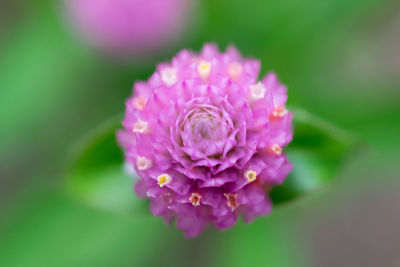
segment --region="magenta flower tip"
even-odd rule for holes
[[[135,188],[137,195],[151,199],[151,212],[157,216],[161,216],[168,222],[176,218],[178,228],[182,229],[188,237],[194,237],[200,234],[208,223],[220,229],[224,229],[234,226],[240,214],[247,223],[259,216],[270,214],[272,204],[268,194],[271,187],[281,184],[293,168],[282,149],[292,140],[292,113],[285,108],[287,97],[286,87],[280,83],[274,73],[267,74],[262,80],[258,81],[260,65],[258,60],[244,59],[235,48],[229,47],[225,53],[220,53],[216,45],[206,43],[199,55],[184,49],[168,63],[162,63],[148,81],[135,83],[133,96],[127,100],[125,118],[123,122],[124,130],[118,133],[118,141],[124,148],[126,161],[134,167],[140,177]]]

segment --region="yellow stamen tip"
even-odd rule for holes
[[[281,145],[275,144],[271,146],[271,151],[275,153],[277,155],[281,155],[282,153],[282,148],[279,146]]]
[[[173,178],[169,175],[167,174],[163,174],[157,177],[157,182],[160,187],[162,187],[170,183],[172,179]]]
[[[245,173],[245,176],[248,181],[251,182],[255,181],[257,177],[257,173],[256,172],[251,170],[247,170]]]
[[[198,65],[198,72],[199,76],[203,79],[207,79],[209,77],[211,70],[211,63],[206,61],[200,61]]]

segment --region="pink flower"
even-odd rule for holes
[[[199,55],[183,49],[170,63],[162,63],[147,82],[136,82],[134,95],[127,100],[125,118],[123,122],[124,130],[118,134],[120,144],[124,147],[127,162],[134,165],[140,178],[136,186],[138,196],[151,198],[151,210],[154,215],[161,216],[168,222],[177,217],[177,227],[183,230],[189,238],[201,233],[207,224],[213,224],[219,229],[225,229],[234,225],[239,215],[243,216],[245,222],[251,222],[254,218],[270,213],[272,206],[268,193],[272,186],[281,184],[293,167],[282,150],[292,140],[292,113],[287,111],[285,107],[287,96],[286,87],[280,83],[274,73],[267,74],[261,81],[257,80],[260,64],[257,60],[243,59],[237,50],[231,46],[225,53],[220,53],[215,45],[206,44]]]
[[[182,31],[192,0],[64,0],[69,20],[81,34],[84,37],[92,44],[99,47],[116,53],[147,52],[160,48],[176,38],[178,34]]]

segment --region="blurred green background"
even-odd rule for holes
[[[398,229],[400,222],[399,140],[400,128],[400,2],[393,0],[290,0],[276,1],[254,0],[209,0],[200,2],[186,35],[173,47],[146,61],[120,62],[91,49],[80,41],[66,24],[58,1],[2,0],[0,7],[0,266],[400,266],[400,236]],[[250,225],[239,224],[225,233],[210,229],[197,239],[187,240],[176,228],[165,226],[161,219],[149,216],[138,218],[110,213],[85,205],[64,192],[65,168],[69,149],[84,134],[106,119],[121,113],[134,81],[148,79],[157,62],[169,60],[176,52],[185,47],[197,50],[207,41],[217,42],[223,50],[228,44],[235,44],[244,55],[262,59],[262,71],[275,70],[282,81],[288,85],[290,102],[357,134],[365,144],[363,149],[341,169],[339,179],[325,189],[295,203],[275,209],[270,216],[258,219]]]

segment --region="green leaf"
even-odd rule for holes
[[[294,135],[293,140],[286,149],[289,159],[294,165],[293,169],[282,185],[274,188],[271,192],[271,198],[275,204],[281,204],[313,192],[321,188],[331,181],[334,180],[344,161],[349,157],[356,146],[356,138],[352,135],[301,109],[294,109]]]
[[[67,185],[68,191],[72,193],[91,205],[120,213],[134,213],[136,216],[140,210],[148,210],[145,208],[145,201],[141,200],[134,194],[133,189],[134,181],[138,177],[131,177],[124,172],[123,167],[123,157],[121,149],[117,146],[115,134],[117,129],[120,128],[121,116],[118,116],[103,123],[86,136],[81,142],[77,144],[72,153],[74,159],[69,165]]]
[[[86,137],[75,149],[75,160],[69,173],[69,190],[94,206],[123,213],[136,213],[140,210],[145,210],[146,202],[137,198],[132,189],[134,181],[123,172],[123,156],[121,150],[116,143],[115,133],[120,126],[121,116],[113,118],[101,125]],[[282,185],[274,188],[271,193],[272,200],[276,204],[281,204],[308,194],[322,187],[328,182],[334,179],[336,173],[355,143],[353,136],[302,110],[295,108],[294,125],[294,139],[286,150],[290,160],[294,165],[294,169]]]
[[[154,257],[154,251],[162,251],[168,255],[178,250],[175,245],[182,239],[177,230],[168,229],[162,220],[154,220],[149,216],[144,216],[140,218],[124,216],[118,216],[114,214],[91,209],[56,192],[50,192],[46,189],[41,193],[31,197],[9,215],[6,224],[1,223],[0,244],[0,266],[28,266],[32,267],[55,266],[59,267],[82,266],[161,266],[162,257]]]

